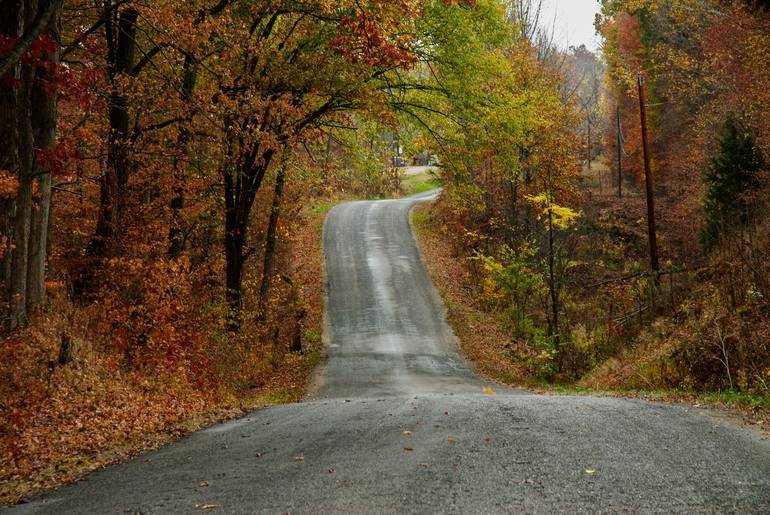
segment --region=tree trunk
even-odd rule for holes
[[[225,162],[223,173],[225,192],[225,243],[226,265],[226,300],[229,310],[227,324],[230,330],[236,331],[240,329],[242,302],[242,285],[243,265],[245,260],[244,249],[247,237],[250,213],[266,172],[275,153],[273,148],[260,153],[260,144],[256,142],[249,152],[241,152],[233,161],[240,164],[236,166]],[[228,145],[227,155],[233,157],[233,149],[238,148],[235,134],[231,133],[227,135]],[[260,156],[259,165],[254,165],[255,156]],[[231,120],[225,120],[225,126],[231,126]]]
[[[241,322],[242,298],[243,249],[244,239],[240,232],[230,220],[226,225],[226,235],[225,239],[226,253],[226,301],[228,309],[227,320],[227,326],[229,330],[235,331],[239,330]],[[226,216],[229,219],[230,215]]]
[[[274,194],[269,221],[265,249],[262,280],[260,290],[259,313],[259,320],[263,321],[267,319],[267,307],[272,275],[275,261],[276,230],[280,214],[281,203],[285,180],[286,163],[284,161],[281,165],[277,173]]]
[[[131,168],[129,152],[129,132],[130,122],[128,110],[128,99],[121,91],[117,83],[118,78],[122,75],[128,73],[133,65],[135,48],[136,24],[139,12],[134,9],[128,9],[117,15],[117,23],[112,22],[113,13],[108,14],[109,21],[104,25],[108,49],[108,72],[112,87],[109,99],[109,121],[110,129],[108,143],[108,152],[106,169],[101,179],[100,196],[100,210],[94,238],[89,246],[89,254],[94,255],[103,255],[110,240],[115,238],[121,223],[120,219],[124,207],[125,195]],[[109,3],[107,9],[117,9]],[[117,29],[117,35],[113,34]]]
[[[38,3],[38,1],[27,2],[27,10],[34,13],[33,18],[27,17],[27,21],[23,35],[6,54],[0,57],[0,76],[4,75],[12,70],[19,62],[24,54],[33,44],[41,32],[49,26],[61,7],[60,0],[42,0]],[[0,11],[11,20],[19,19],[14,16],[21,1],[0,1]]]
[[[9,71],[0,78],[2,82],[0,89],[0,169],[18,176],[19,164],[18,113],[17,107],[19,91],[17,87],[9,87],[5,84],[19,80],[20,65],[15,61]],[[14,225],[14,216],[16,203],[15,198],[2,199],[3,233],[2,249],[3,269],[2,276],[4,297],[8,300],[11,290]],[[23,13],[23,4],[17,1],[4,0],[0,2],[0,10],[3,14],[0,18],[0,34],[9,38],[19,38],[23,29],[22,17]]]
[[[36,163],[35,174],[37,181],[39,198],[33,213],[30,240],[27,286],[27,302],[30,307],[45,304],[46,299],[45,282],[52,194],[52,172],[50,159],[48,163]],[[56,71],[51,72],[51,68],[43,66],[37,69],[37,78],[32,93],[32,117],[36,147],[42,150],[52,158],[55,149],[57,110],[57,89],[45,87],[54,83]],[[57,48],[45,57],[51,66],[56,67],[59,63],[58,43],[59,39],[59,19],[61,3],[56,1],[57,10],[53,13],[47,35],[57,43]]]
[[[552,335],[556,344],[560,344],[559,325],[559,304],[558,291],[556,279],[555,262],[554,235],[552,210],[549,206],[548,215],[548,235],[549,255],[548,259],[549,263],[549,285],[551,299],[552,317]]]
[[[31,96],[35,74],[35,68],[29,64],[22,64],[16,106],[17,113],[18,151],[19,160],[18,175],[19,183],[13,216],[13,242],[11,254],[10,284],[8,293],[9,303],[9,329],[14,330],[27,324],[27,278],[29,258],[29,245],[31,225],[35,158],[34,149],[34,139],[31,115]],[[36,0],[27,0],[24,4],[23,17],[25,21],[25,27],[33,22],[36,11]]]
[[[588,170],[591,170],[592,160],[592,125],[590,119],[587,122],[587,164]],[[601,187],[601,180],[600,182],[600,189]]]
[[[169,244],[168,255],[170,259],[178,259],[184,249],[185,243],[185,236],[180,213],[185,204],[184,188],[180,184],[185,178],[178,159],[174,162],[174,196],[170,203],[172,214],[171,226],[169,232]],[[185,58],[183,74],[181,97],[186,104],[190,105],[197,80],[197,66],[192,56],[188,54]],[[188,151],[190,136],[190,132],[186,124],[181,124],[178,134],[177,145],[182,155],[188,156]]]

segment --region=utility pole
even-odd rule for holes
[[[648,233],[650,252],[651,271],[656,275],[656,283],[659,270],[658,250],[657,245],[653,186],[650,162],[650,157],[647,127],[646,108],[646,104],[643,75],[640,71],[638,74],[638,82],[641,122],[644,163],[647,204],[648,224]]]
[[[617,156],[617,187],[618,197],[622,199],[622,146],[621,119],[620,106],[618,103],[617,110]]]
[[[592,158],[592,141],[591,136],[592,136],[591,132],[592,126],[590,112],[587,118],[587,139],[588,137],[587,146],[588,150],[587,151],[587,166],[589,171],[591,170]]]

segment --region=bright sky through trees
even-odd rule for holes
[[[559,47],[578,46],[583,43],[591,50],[596,51],[599,45],[599,39],[595,32],[594,24],[595,16],[599,11],[600,6],[598,0],[545,0],[541,22],[544,28],[554,32],[554,41]]]

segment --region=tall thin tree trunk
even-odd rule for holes
[[[274,194],[269,221],[265,249],[262,278],[260,291],[259,312],[259,318],[262,322],[267,319],[267,308],[269,293],[275,260],[276,233],[280,212],[285,179],[286,164],[284,160],[277,173]]]
[[[33,213],[30,239],[27,288],[27,302],[29,306],[44,305],[46,300],[45,282],[52,194],[52,171],[50,163],[36,163],[35,170],[37,181],[39,198]],[[58,45],[59,41],[59,19],[61,3],[56,1],[57,5],[46,34],[57,43],[56,49],[47,55],[46,59],[50,67],[42,66],[37,69],[37,79],[32,92],[32,115],[36,147],[47,152],[52,158],[55,147],[57,112],[57,88],[45,88],[55,81],[55,69],[59,61]]]
[[[172,219],[169,234],[169,243],[168,256],[172,259],[177,259],[184,249],[185,241],[184,229],[180,214],[185,204],[184,188],[180,184],[183,179],[183,171],[179,158],[174,162],[174,178],[176,183],[174,187],[174,196],[169,204],[172,210]],[[185,56],[181,96],[186,104],[190,105],[197,78],[197,68],[194,58],[189,54]],[[187,159],[190,136],[190,131],[186,124],[181,124],[178,134],[177,146],[183,155],[183,159]]]
[[[551,299],[552,317],[552,335],[557,345],[560,341],[559,328],[559,304],[558,291],[556,279],[555,262],[554,234],[552,210],[549,205],[548,214],[548,236],[549,254],[548,258],[549,268],[549,285]]]
[[[227,224],[226,249],[226,302],[229,311],[227,315],[227,325],[229,330],[236,331],[240,328],[241,321],[242,299],[243,248],[243,237],[229,224]]]
[[[235,332],[240,328],[242,300],[241,295],[244,236],[241,232],[238,221],[238,198],[235,177],[239,172],[228,168],[224,173],[225,199],[225,247],[226,269],[226,285],[225,298],[228,309],[227,318],[227,328]]]
[[[260,153],[259,142],[248,152],[240,154],[235,161],[240,163],[237,167],[225,162],[223,172],[225,195],[225,244],[226,266],[226,299],[229,311],[227,324],[230,330],[236,331],[240,328],[242,304],[242,282],[245,257],[244,250],[248,234],[250,213],[266,172],[275,153],[273,148]],[[233,149],[238,147],[232,140],[235,134],[228,134],[228,147],[226,155],[233,157]],[[261,155],[259,165],[253,165],[255,155]],[[230,123],[226,120],[225,125],[229,127]]]
[[[131,168],[129,153],[129,138],[130,122],[128,110],[128,99],[120,90],[117,81],[120,76],[130,71],[134,60],[136,28],[138,13],[135,9],[128,9],[117,15],[117,23],[107,22],[105,32],[108,48],[108,70],[112,88],[109,99],[109,120],[110,130],[108,144],[107,166],[101,181],[100,196],[100,208],[95,237],[89,246],[90,254],[101,255],[106,251],[107,244],[116,236],[121,224],[120,218],[124,209],[125,195]],[[110,4],[107,8],[111,11],[118,8]],[[108,16],[113,19],[114,13],[110,12]],[[116,29],[118,34],[112,34]]]
[[[19,81],[20,66],[15,62],[9,72],[0,78],[3,84],[0,88],[0,168],[18,176],[19,160],[18,111],[17,107],[19,91],[17,87],[9,87],[4,84]],[[14,229],[14,220],[16,204],[15,197],[2,200],[3,219],[2,238],[3,290],[5,301],[9,300],[12,288],[11,287]],[[16,39],[20,37],[23,29],[23,4],[17,1],[4,0],[0,2],[0,34],[6,37]]]
[[[29,64],[23,64],[21,68],[16,107],[17,111],[17,119],[19,163],[18,173],[19,185],[16,198],[13,221],[13,231],[14,231],[9,290],[9,329],[14,330],[27,324],[27,277],[29,258],[29,245],[31,226],[35,156],[34,151],[34,139],[31,115],[31,94],[35,77],[35,68]],[[36,10],[37,0],[27,0],[24,4],[25,27],[32,23]]]
[[[588,170],[591,170],[592,160],[592,127],[590,117],[587,121],[587,164]],[[600,184],[601,186],[601,181]]]

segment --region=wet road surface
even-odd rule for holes
[[[327,355],[317,376],[316,387],[307,402],[264,409],[243,418],[203,430],[165,448],[90,475],[83,480],[9,510],[21,513],[300,513],[448,513],[741,512],[770,513],[770,444],[758,436],[711,417],[691,413],[682,408],[616,398],[542,396],[496,386],[494,396],[482,392],[488,385],[469,370],[446,323],[441,304],[424,269],[409,224],[409,211],[419,198],[405,200],[349,203],[334,208],[326,222],[324,242],[327,278]]]

